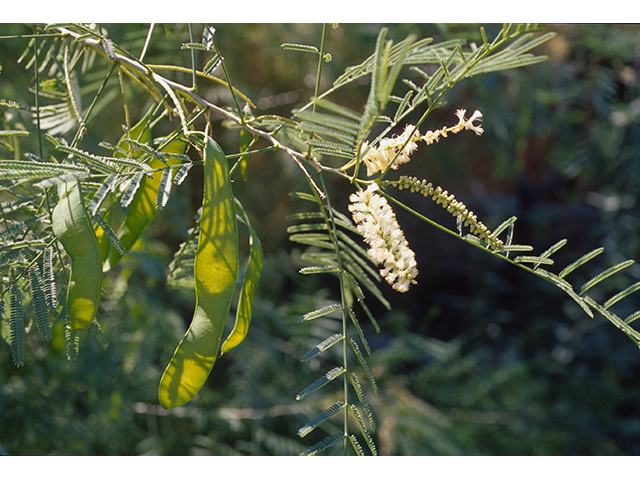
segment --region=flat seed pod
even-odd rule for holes
[[[159,402],[165,408],[174,408],[191,400],[203,386],[217,358],[222,334],[230,306],[238,275],[238,238],[234,202],[226,159],[220,148],[212,139],[207,137],[204,155],[204,193],[200,226],[200,234],[194,269],[196,297],[196,306],[192,323],[176,350],[160,381],[159,392]]]
[[[67,295],[67,307],[70,320],[70,329],[75,330],[87,329],[90,325],[97,310],[101,292],[102,270],[102,265],[98,241],[88,215],[81,195],[79,183],[75,181],[59,185],[58,192],[60,199],[52,214],[52,230],[71,258],[71,270]]]

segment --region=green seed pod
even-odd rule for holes
[[[204,192],[200,226],[200,233],[194,268],[196,299],[196,307],[192,322],[186,334],[178,346],[161,379],[159,389],[159,402],[165,408],[174,408],[191,400],[203,386],[217,358],[222,334],[230,306],[238,275],[238,238],[234,202],[226,158],[218,145],[207,136],[204,153]]]
[[[54,209],[52,215],[52,227],[54,233],[71,258],[71,270],[67,295],[67,308],[70,320],[70,329],[75,330],[87,329],[90,325],[97,310],[101,292],[102,272],[102,265],[98,242],[84,204],[80,189],[79,182],[75,181],[59,185],[58,192],[60,200]]]
[[[162,171],[157,171],[150,177],[144,176],[131,202],[128,206],[126,217],[116,234],[126,251],[130,250],[157,213],[156,200],[161,179]],[[131,129],[131,137],[137,140],[142,144],[150,143],[152,138],[150,129],[147,124],[147,116]],[[103,270],[107,273],[122,257],[115,248],[111,248],[107,239],[108,254],[103,256],[104,260]],[[184,154],[187,143],[183,140],[178,139],[173,141],[159,151],[162,153]],[[153,169],[161,169],[166,164],[155,158],[149,161],[149,167]],[[166,165],[175,165],[181,162],[174,158],[167,158]],[[141,155],[141,151],[135,151],[132,156],[135,158]],[[118,146],[126,146],[125,141],[121,140]]]
[[[247,335],[251,319],[254,300],[261,274],[264,260],[263,252],[260,241],[255,231],[251,225],[247,214],[241,204],[236,200],[237,209],[242,216],[249,231],[249,243],[250,247],[249,262],[246,269],[240,294],[237,307],[235,323],[232,331],[222,345],[221,349],[221,353],[225,353],[240,344]]]

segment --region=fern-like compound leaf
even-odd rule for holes
[[[205,66],[203,69],[203,73],[206,75],[212,75],[222,62],[223,58],[218,54],[216,54]]]
[[[144,175],[144,172],[137,172],[129,181],[121,198],[120,203],[123,208],[127,208],[130,204],[134,197],[135,193],[139,187]]]
[[[609,309],[613,305],[627,296],[631,294],[640,289],[640,282],[637,282],[615,295],[605,302],[603,306],[605,309]]]
[[[400,101],[399,105],[397,108],[393,118],[393,123],[398,123],[401,119],[407,108],[410,104],[410,101],[414,93],[413,91],[409,90],[405,95]],[[418,91],[417,87],[412,86]]]
[[[287,228],[287,233],[292,234],[296,233],[323,230],[325,231],[328,230],[328,226],[324,223],[314,223],[310,224],[302,224],[292,225]],[[324,238],[329,238],[325,236]]]
[[[541,256],[528,256],[524,255],[522,256],[517,256],[514,260],[514,262],[519,263],[533,263],[537,265],[543,264],[548,265],[553,265],[554,261],[549,258],[544,258]]]
[[[313,149],[313,151],[326,155],[338,156],[345,158],[352,159],[356,153],[353,147],[334,142],[318,139],[311,139],[307,142]]]
[[[296,112],[302,121],[297,126],[298,129],[316,139],[321,139],[328,141],[325,137],[330,137],[334,143],[342,145],[341,150],[347,151],[354,150],[357,146],[358,140],[358,136],[360,132],[359,125],[353,122],[331,114],[304,112]]]
[[[344,106],[322,98],[314,98],[313,100],[316,106],[323,109],[334,113],[342,117],[348,118],[360,124],[362,120],[362,114],[356,111]]]
[[[349,271],[358,279],[359,283],[367,289],[375,298],[379,300],[382,305],[384,305],[387,310],[391,310],[391,304],[384,296],[379,288],[375,284],[371,278],[375,278],[378,282],[380,277],[370,277],[364,273],[364,271],[355,262],[351,261],[350,257],[343,258],[343,262]]]
[[[366,374],[374,393],[377,393],[377,385],[374,377],[368,365],[357,344],[354,340],[350,338],[349,342],[360,364],[365,371]]]
[[[323,307],[303,315],[299,318],[298,322],[303,322],[311,320],[333,313],[337,311],[343,310],[343,304],[334,304],[327,306]]]
[[[381,282],[382,278],[378,272],[372,268],[373,261],[369,256],[363,257],[367,254],[362,247],[353,243],[351,239],[347,242],[343,241],[342,238],[347,236],[338,231],[339,245],[344,255],[343,261],[349,273],[360,282],[364,284],[368,284],[367,280],[372,281]]]
[[[567,241],[567,239],[562,239],[553,245],[548,249],[540,255],[541,258],[546,259],[550,258],[552,254],[553,254],[559,250],[564,246],[566,245]],[[536,263],[533,268],[536,269],[541,264],[537,263]]]
[[[329,235],[327,234],[305,233],[298,234],[293,234],[289,236],[289,240],[293,242],[311,246],[314,246],[325,249],[332,250],[334,249],[334,245]]]
[[[50,309],[55,309],[57,306],[56,289],[52,255],[53,247],[48,247],[44,250],[43,257],[43,288],[47,304]]]
[[[292,214],[288,215],[284,218],[289,221],[303,220],[314,219],[324,219],[322,212],[317,212],[313,211],[311,212],[299,212]]]
[[[426,38],[414,42],[410,51],[404,59],[404,63],[414,65],[437,62],[441,56],[446,50],[465,41],[458,39],[450,40],[434,45],[428,45],[434,40],[431,38]],[[365,75],[369,75],[374,67],[374,53],[359,65],[348,67],[343,74],[334,81],[334,88],[340,87]],[[407,39],[392,46],[389,53],[388,64],[391,65],[397,63],[400,52],[405,46]]]
[[[5,202],[0,204],[0,211],[4,214],[19,210],[20,208],[25,207],[29,208],[33,201],[40,197],[37,195],[33,195],[27,197],[16,200]]]
[[[101,172],[107,174],[115,173],[118,169],[116,165],[111,161],[113,157],[106,157],[98,156],[82,150],[64,145],[57,145],[56,149],[72,155],[83,161],[88,165]]]
[[[22,302],[22,295],[18,287],[15,283],[11,286],[10,295],[10,326],[11,330],[10,343],[10,348],[13,361],[17,368],[25,365],[24,330],[24,320]]]
[[[355,373],[349,372],[349,377],[360,402],[364,410],[371,430],[374,431],[375,429],[375,422],[369,405],[365,397],[363,389],[361,385],[358,377]]]
[[[513,216],[508,219],[502,222],[499,226],[495,228],[493,233],[496,236],[500,235],[503,231],[513,227],[514,224],[517,219],[517,216]],[[508,242],[505,242],[506,245],[510,245],[512,243]]]
[[[504,245],[503,249],[507,252],[518,252],[531,251],[533,250],[533,246],[529,245],[513,244],[509,244],[511,245]]]
[[[47,304],[40,274],[40,270],[36,262],[29,270],[30,287],[32,298],[32,303],[35,315],[37,327],[43,337],[47,340],[51,338],[52,334]]]
[[[344,367],[340,366],[333,369],[326,373],[325,375],[314,382],[302,391],[297,395],[296,400],[300,400],[309,394],[312,393],[321,388],[333,380],[346,372]]]
[[[65,314],[66,316],[64,332],[65,345],[65,349],[66,357],[68,361],[76,361],[79,351],[80,336],[78,331],[70,329],[70,321],[65,307]]]
[[[348,272],[343,272],[343,277],[347,280],[347,284],[358,300],[360,301],[364,299],[364,294],[358,283],[352,274]]]
[[[603,272],[597,275],[585,283],[582,287],[580,293],[581,296],[588,290],[598,283],[612,275],[628,267],[634,263],[634,260],[627,260],[611,267]]]
[[[105,350],[108,348],[109,343],[103,330],[97,319],[96,320],[95,316],[90,325],[90,330],[96,340],[101,347]]]
[[[181,185],[181,184],[187,176],[189,171],[193,165],[190,161],[189,163],[184,164],[178,171],[175,176],[173,181],[175,185]]]
[[[159,210],[163,209],[166,205],[168,201],[171,191],[172,182],[171,181],[171,168],[167,167],[162,170],[162,174],[158,189],[156,204],[157,209]]]
[[[571,285],[567,281],[563,279],[559,276],[538,267],[534,272],[536,274],[551,281],[568,294],[589,316],[593,318],[593,314],[589,307],[582,297],[576,293]]]
[[[209,25],[205,24],[203,29],[202,40],[202,44],[206,50],[213,50],[214,46],[213,38],[215,33],[215,28]]]
[[[304,275],[312,274],[327,273],[337,273],[341,271],[338,266],[330,265],[323,265],[321,266],[310,266],[301,268],[298,272]]]
[[[639,318],[640,318],[640,310],[634,312],[624,319],[624,323],[628,325]]]
[[[122,140],[130,145],[135,148],[161,161],[166,164],[166,162],[162,153],[145,144],[128,137],[124,137]]]
[[[345,138],[350,140],[346,143],[355,146],[357,139],[361,132],[359,121],[337,115],[333,113],[311,112],[299,110],[295,110],[294,113],[303,122],[298,127],[310,133],[319,133],[332,131],[335,135],[329,135],[335,138]],[[324,130],[319,130],[315,127],[324,127]],[[336,131],[341,133],[336,135]]]
[[[102,43],[104,47],[104,51],[107,56],[111,61],[115,63],[117,59],[116,55],[115,48],[113,41],[107,38],[104,38],[102,42]]]
[[[280,45],[284,50],[288,50],[299,51],[308,53],[312,53],[319,54],[319,51],[317,47],[309,45],[297,44],[288,43],[284,43]]]
[[[126,150],[125,150],[118,146],[113,145],[110,143],[105,141],[101,141],[98,145],[106,149],[114,151],[119,153],[123,156],[126,156],[127,154]]]
[[[301,192],[295,191],[294,192],[290,192],[289,195],[291,198],[295,198],[311,202],[316,203],[316,198],[311,194],[305,192]]]
[[[373,456],[377,456],[377,450],[370,434],[366,427],[362,418],[355,405],[351,404],[349,407],[349,411],[354,419],[355,419],[361,433],[365,439]]]
[[[81,165],[69,164],[58,164],[51,162],[37,162],[21,160],[0,160],[0,176],[6,180],[27,180],[49,178],[64,175],[70,175],[80,178],[89,175],[89,170],[85,167]]]
[[[180,48],[184,50],[191,49],[204,51],[208,50],[207,49],[204,45],[199,43],[187,42],[188,43],[183,43]]]
[[[379,280],[379,276],[370,265],[371,261],[365,250],[343,231],[351,231],[356,235],[360,235],[351,220],[338,212],[324,210],[319,212],[305,212],[288,216],[289,220],[301,221],[301,223],[288,228],[291,241],[320,248],[322,252],[305,252],[302,257],[321,264],[322,266],[306,267],[300,271],[304,274],[331,273],[340,273],[344,280],[344,284],[364,307],[364,296],[360,283],[377,293],[384,304],[384,298],[375,285],[372,279]],[[324,386],[337,376],[346,372],[346,367],[338,367],[319,379],[298,395],[297,400]],[[307,361],[315,357],[325,350],[346,339],[342,334],[335,334],[306,353],[302,360]],[[316,310],[305,315],[300,320],[305,321],[345,309],[344,304],[335,304]],[[370,349],[353,310],[349,314],[357,330],[366,351],[370,355]],[[371,380],[374,391],[376,386],[369,368],[356,343],[357,353],[359,360]],[[316,197],[307,194],[299,193],[292,196],[317,203]],[[342,270],[338,265],[338,260],[336,256],[336,243],[341,255]],[[307,425],[301,431],[305,434],[312,429]],[[366,405],[361,388],[359,396]],[[368,418],[372,417],[367,404]],[[309,220],[320,220],[316,223],[310,223]],[[324,417],[314,419],[319,423]],[[331,214],[331,222],[327,217],[327,213]]]
[[[302,453],[301,456],[311,456],[323,451],[333,446],[340,444],[345,438],[344,433],[340,432],[336,432],[326,437]]]
[[[321,413],[315,418],[306,424],[298,430],[298,434],[301,438],[305,436],[316,428],[321,424],[337,414],[345,407],[345,403],[339,400]]]
[[[11,268],[14,266],[22,263],[24,253],[29,251],[29,246],[19,246],[19,247],[11,248],[10,250],[0,253],[0,267],[5,268]],[[24,242],[16,242],[11,245],[11,247],[17,244],[19,245]]]
[[[332,208],[332,212],[334,217],[334,221],[337,225],[346,230],[358,235],[361,235],[354,224],[351,219],[344,214]]]
[[[121,256],[125,256],[128,252],[116,234],[111,227],[99,214],[95,214],[93,217],[100,226],[111,243]]]
[[[551,272],[547,271],[543,269],[538,269],[534,272],[539,276],[546,278],[559,287],[563,289],[573,289],[572,285],[568,282],[559,276]]]
[[[558,275],[561,278],[563,278],[573,271],[587,262],[591,260],[604,251],[604,247],[600,247],[593,250],[582,256],[563,269]]]
[[[477,75],[483,73],[521,67],[537,63],[545,60],[546,56],[535,56],[524,53],[547,41],[556,34],[552,32],[532,39],[532,34],[526,34],[516,40],[501,52],[497,55],[491,56],[477,63],[470,71],[468,75]]]
[[[348,309],[348,312],[353,324],[356,329],[366,351],[369,356],[371,355],[371,351],[365,337],[355,313],[352,309]]]
[[[640,333],[631,327],[626,323],[619,317],[614,313],[606,309],[590,297],[585,295],[585,301],[592,307],[601,314],[608,320],[621,330],[628,336],[640,347]]]
[[[409,35],[403,43],[402,47],[398,52],[398,56],[395,62],[391,63],[390,60],[390,55],[384,60],[387,65],[388,71],[384,72],[384,81],[381,87],[379,100],[381,105],[381,110],[385,110],[384,109],[389,100],[407,56],[409,52],[412,48],[416,38],[415,35]]]
[[[98,189],[89,203],[87,209],[90,215],[93,216],[96,214],[101,204],[106,197],[114,188],[116,182],[119,178],[117,174],[110,174],[107,178],[101,185]]]
[[[303,355],[300,362],[306,362],[313,358],[317,355],[321,353],[337,343],[343,340],[344,336],[340,333],[331,336],[320,343]]]
[[[69,62],[70,53],[69,55],[70,49],[68,43],[64,46],[63,65],[63,69],[65,81],[67,88],[67,98],[76,121],[79,123],[81,135],[87,132],[81,113],[82,109],[80,87],[77,75],[72,71],[73,65]]]
[[[349,438],[351,444],[357,456],[366,456],[362,447],[355,436],[355,435],[351,434],[348,438]]]

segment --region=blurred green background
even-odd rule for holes
[[[298,246],[287,241],[285,216],[308,207],[286,193],[306,186],[301,174],[287,157],[270,153],[249,158],[246,183],[237,179],[233,188],[252,218],[267,256],[250,332],[244,343],[219,359],[204,389],[188,405],[166,412],[156,404],[159,378],[192,317],[193,295],[167,287],[166,270],[201,201],[196,174],[179,186],[136,248],[106,277],[104,302],[111,312],[98,314],[109,345],[106,351],[90,334],[82,338],[78,359],[66,361],[60,324],[49,344],[29,334],[26,366],[19,369],[12,364],[8,344],[0,345],[0,452],[21,455],[296,455],[321,438],[321,430],[301,441],[296,430],[339,398],[338,389],[326,388],[298,403],[294,396],[335,364],[330,353],[315,362],[300,364],[302,354],[339,329],[339,323],[329,317],[299,325],[297,318],[338,293],[331,279],[301,277]],[[382,286],[394,309],[390,313],[372,298],[369,303],[382,329],[378,335],[364,317],[361,321],[373,351],[370,363],[380,388],[377,396],[366,387],[378,427],[374,438],[382,455],[638,455],[640,447],[639,351],[626,336],[598,315],[592,320],[564,293],[540,280],[396,211],[420,269],[419,282],[403,295]],[[564,237],[569,243],[553,257],[560,268],[596,247],[605,246],[605,253],[575,273],[575,285],[623,259],[640,259],[640,26],[583,25],[547,25],[557,36],[533,53],[549,55],[547,63],[465,80],[445,96],[448,105],[430,114],[421,131],[454,125],[456,108],[483,111],[485,135],[462,134],[420,149],[400,173],[425,178],[455,194],[490,228],[516,214],[515,243],[532,244],[539,253]],[[281,50],[281,43],[319,44],[321,25],[310,24],[217,24],[216,40],[231,79],[257,106],[254,112],[288,115],[312,96],[318,59],[309,54]],[[396,42],[413,33],[439,41],[461,37],[480,44],[479,25],[346,24],[329,31],[326,48],[334,59],[323,66],[324,91],[347,66],[359,63],[372,53],[379,29],[385,25]],[[32,73],[16,63],[28,40],[0,40],[0,98],[32,104]],[[190,39],[186,25],[156,25],[145,62],[190,66],[190,53],[179,46]],[[108,131],[114,145],[121,134],[122,110],[119,100],[105,106],[81,146],[90,151]],[[112,39],[134,54],[140,53],[149,25],[105,25]],[[399,199],[455,230],[455,221],[431,201],[400,191]],[[360,111],[370,87],[364,81],[336,93],[331,99]],[[604,298],[640,279],[640,264],[598,288],[597,296]],[[217,122],[215,136],[227,154],[238,152],[238,130],[226,130]],[[332,204],[345,213],[349,191],[340,179],[331,182]],[[231,105],[225,88],[201,85],[199,93],[209,100]],[[622,318],[639,308],[637,294],[615,306]],[[31,32],[29,27],[3,24],[0,35]],[[16,124],[11,111],[3,108],[2,130]],[[147,104],[130,104],[134,118],[147,110]],[[166,73],[187,85],[191,75]],[[500,26],[486,25],[489,38]],[[209,60],[198,54],[201,67]],[[0,157],[10,154],[0,145]]]

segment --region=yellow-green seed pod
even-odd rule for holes
[[[71,258],[71,269],[67,295],[67,308],[69,316],[71,329],[76,330],[87,329],[90,325],[97,310],[101,292],[102,272],[102,265],[98,241],[86,210],[81,193],[79,182],[75,181],[61,184],[58,189],[59,201],[52,213],[52,227],[54,233]]]
[[[174,353],[161,379],[159,389],[159,402],[165,408],[174,408],[191,400],[203,386],[217,358],[222,334],[230,306],[238,275],[238,238],[234,202],[226,158],[218,145],[207,136],[204,153],[204,193],[200,225],[200,233],[194,268],[196,299],[195,313],[190,327]]]

